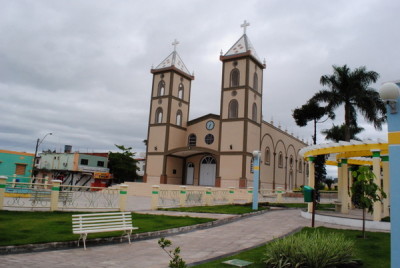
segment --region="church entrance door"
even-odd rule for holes
[[[186,177],[186,184],[189,185],[193,185],[194,179],[193,181],[194,177],[194,165],[193,163],[189,163],[187,164]]]
[[[202,186],[215,186],[216,168],[216,163],[215,159],[211,156],[207,156],[202,159],[200,169],[200,177],[199,184]]]

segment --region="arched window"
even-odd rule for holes
[[[158,85],[157,97],[158,96],[163,96],[165,92],[165,82],[162,80],[161,80]]]
[[[265,163],[266,165],[270,165],[270,150],[268,146],[265,150]]]
[[[161,107],[157,108],[155,116],[155,123],[162,123],[163,117],[163,111]]]
[[[237,118],[238,116],[238,104],[237,100],[234,99],[230,101],[229,105],[228,118]]]
[[[302,171],[302,160],[301,159],[299,160],[298,169],[299,173],[303,172]]]
[[[256,72],[255,71],[253,78],[253,89],[256,91],[258,91],[258,76]]]
[[[235,68],[235,69],[232,70],[230,74],[230,87],[238,87],[239,85],[240,79],[239,81],[240,77],[240,73],[239,70]]]
[[[181,110],[178,110],[176,116],[176,125],[181,126],[182,126],[182,114]]]
[[[293,165],[293,156],[291,155],[289,159],[289,162],[291,168]]]
[[[282,152],[279,152],[278,161],[278,167],[281,168],[283,167],[283,157]]]
[[[195,134],[190,134],[188,138],[188,146],[196,146],[197,138]]]
[[[253,103],[252,110],[252,119],[253,121],[257,121],[257,104],[255,103]]]
[[[184,87],[182,83],[179,84],[178,93],[178,97],[179,99],[183,99],[184,89]]]

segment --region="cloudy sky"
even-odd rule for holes
[[[271,121],[297,136],[311,142],[312,126],[301,128],[296,126],[291,116],[292,110],[302,105],[316,92],[322,88],[318,82],[321,75],[332,73],[332,65],[348,65],[353,68],[365,65],[367,69],[377,71],[380,75],[378,83],[371,86],[378,89],[382,82],[400,79],[399,66],[400,58],[398,25],[400,2],[393,0],[340,0],[336,1],[302,0],[196,1],[132,1],[90,0],[80,1],[58,0],[20,0],[16,1],[0,0],[0,149],[19,151],[34,152],[36,140],[51,132],[55,134],[46,137],[38,150],[62,150],[65,144],[73,145],[73,150],[85,152],[115,151],[114,144],[129,146],[138,152],[146,150],[142,140],[146,139],[152,76],[149,71],[173,51],[172,42],[176,37],[180,43],[177,50],[189,70],[194,72],[195,78],[192,84],[191,119],[210,113],[219,113],[221,66],[219,59],[220,51],[226,52],[244,33],[240,25],[246,20],[251,24],[247,33],[259,56],[267,62],[264,78],[263,117],[265,121]],[[386,126],[382,132],[377,132],[367,125],[361,125],[368,130],[359,136],[366,138],[386,138]],[[333,123],[329,121],[319,125],[320,129],[329,128]],[[342,115],[338,113],[338,124],[342,123]],[[319,142],[326,142],[320,137]]]

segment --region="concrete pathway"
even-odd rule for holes
[[[188,263],[193,263],[246,249],[266,242],[289,233],[300,227],[309,225],[309,221],[301,217],[299,210],[281,210],[269,212],[223,225],[207,229],[194,231],[187,233],[174,235],[167,237],[173,244],[171,248],[181,247],[181,256]],[[167,267],[170,259],[157,244],[158,239],[149,239],[151,240],[135,241],[131,244],[125,243],[102,246],[91,246],[85,251],[81,248],[40,252],[34,253],[0,255],[0,267],[7,267],[120,267],[131,267],[150,268]]]

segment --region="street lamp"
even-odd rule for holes
[[[38,138],[36,144],[34,157],[33,161],[32,172],[31,176],[33,179],[33,172],[35,165],[37,157],[37,152],[40,145],[48,135],[52,135],[54,133],[48,133],[41,139]]]
[[[400,251],[400,230],[398,227],[400,224],[400,194],[400,182],[395,180],[400,177],[400,165],[398,165],[400,158],[400,118],[397,114],[398,99],[400,95],[399,86],[394,83],[390,82],[382,85],[379,91],[380,96],[390,109],[390,113],[387,113],[388,127],[389,158],[390,174],[390,191],[389,195],[390,201],[391,237],[391,267],[400,267],[400,255],[398,254]]]

